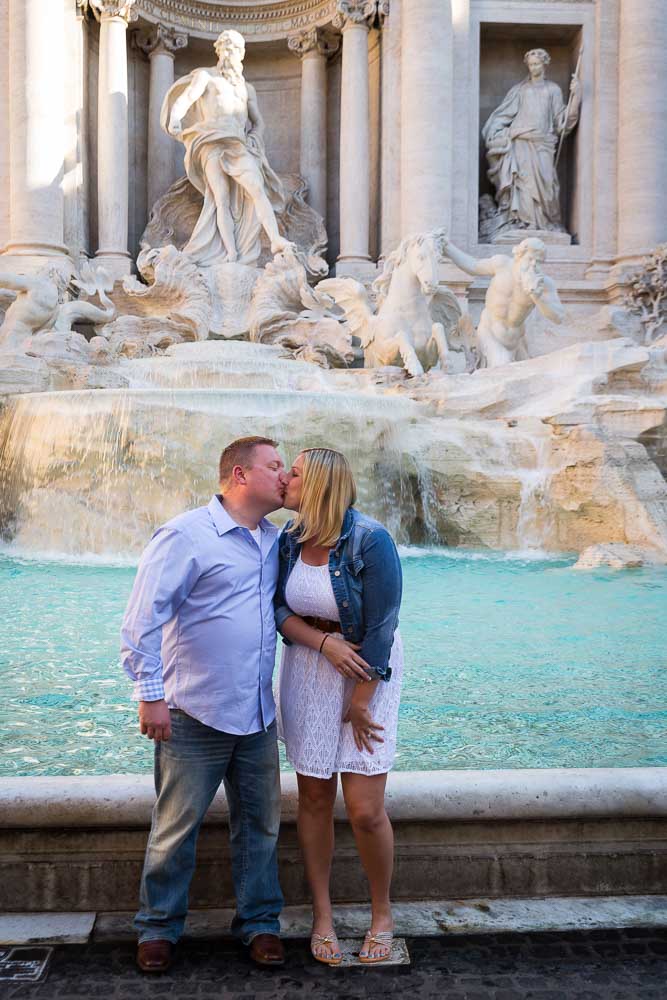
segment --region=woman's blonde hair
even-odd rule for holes
[[[299,542],[312,541],[324,547],[333,547],[340,536],[343,520],[348,507],[356,502],[356,487],[353,475],[347,459],[339,452],[325,448],[312,448],[303,450],[302,488],[300,508],[289,531],[297,533]]]

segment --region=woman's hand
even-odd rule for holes
[[[328,633],[321,648],[322,653],[336,670],[343,676],[359,682],[367,682],[371,680],[367,672],[368,664],[355,652],[360,648],[360,645],[349,642],[336,633]]]
[[[374,755],[373,742],[383,743],[384,739],[378,733],[384,731],[384,727],[374,722],[371,716],[368,705],[355,701],[354,696],[343,719],[344,724],[348,722],[352,725],[355,744],[360,752],[366,751],[372,755]]]

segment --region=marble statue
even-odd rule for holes
[[[497,208],[496,231],[506,228],[520,228],[562,231],[559,182],[557,172],[557,151],[561,138],[571,132],[577,124],[580,107],[580,87],[576,72],[572,79],[570,99],[566,107],[560,86],[544,76],[551,57],[544,49],[533,49],[526,53],[524,59],[528,69],[528,76],[510,90],[498,108],[491,114],[482,130],[489,165],[488,176],[495,188]]]
[[[243,77],[244,39],[236,30],[226,30],[221,33],[214,46],[218,59],[216,67],[197,68],[173,84],[165,96],[161,114],[161,127],[184,144],[186,177],[204,198],[201,213],[184,251],[200,266],[223,262],[249,264],[256,262],[261,251],[260,234],[262,229],[267,233],[273,255],[285,249],[290,242],[279,233],[276,215],[284,205],[284,193],[280,180],[268,163],[263,136],[265,126],[260,113],[255,90]]]
[[[441,308],[450,330],[454,328],[462,312],[453,294],[438,287],[439,272],[444,236],[443,229],[404,239],[387,259],[382,273],[372,285],[377,297],[375,309],[363,284],[351,278],[331,278],[320,282],[316,290],[318,297],[327,296],[341,307],[353,335],[359,338],[364,354],[364,367],[369,368],[392,365],[403,367],[410,376],[418,376],[439,364],[442,371],[446,370],[448,349],[445,325],[442,321],[433,322],[434,298],[442,299]]]
[[[211,313],[210,295],[204,277],[192,260],[171,244],[160,247],[142,249],[137,258],[137,269],[141,277],[128,276],[114,288],[113,297],[119,316],[100,331],[107,339],[113,353],[128,357],[150,356],[176,343],[205,340],[209,333]]]
[[[328,273],[328,265],[318,257],[313,258],[293,249],[277,255],[266,265],[254,287],[249,312],[249,332],[251,342],[279,345],[298,359],[316,363],[325,368],[346,368],[355,360],[351,331],[324,305],[309,281],[321,278]]]
[[[643,268],[630,277],[630,290],[625,299],[625,306],[630,312],[638,317],[642,328],[643,340],[646,345],[651,344],[667,333],[667,242],[658,246],[651,256],[645,260]]]
[[[37,274],[31,275],[7,273],[0,273],[0,288],[16,295],[6,310],[4,320],[0,329],[0,351],[20,351],[26,340],[38,331],[48,328],[55,321],[59,306],[63,300],[68,281],[55,267],[41,269]]]
[[[73,323],[80,322],[98,326],[113,320],[116,314],[116,308],[108,293],[113,291],[114,280],[103,267],[95,268],[85,261],[81,266],[79,276],[72,276],[69,286],[78,292],[79,298],[65,302],[59,306],[53,329],[61,333],[71,332]],[[101,307],[85,301],[85,296],[99,296]]]
[[[0,331],[0,350],[20,352],[32,349],[34,335],[47,331],[54,331],[59,334],[68,334],[72,332],[72,325],[77,322],[99,324],[107,322],[115,316],[116,308],[106,294],[113,287],[113,282],[102,268],[94,269],[86,263],[82,268],[80,277],[67,277],[54,267],[45,268],[33,275],[6,273],[0,274],[0,289],[5,289],[16,296],[8,307]],[[80,298],[70,299],[67,291],[76,292],[81,296],[100,294],[101,308]]]
[[[560,325],[565,317],[565,310],[559,298],[555,282],[543,273],[542,265],[546,256],[546,245],[537,238],[527,238],[513,248],[512,257],[500,255],[478,260],[460,250],[445,238],[443,242],[444,252],[452,262],[470,275],[492,277],[485,299],[485,303],[476,334],[476,344],[482,366],[492,368],[528,358],[524,324],[535,308],[548,320]]]

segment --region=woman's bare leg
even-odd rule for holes
[[[393,869],[394,841],[392,827],[385,810],[384,797],[387,774],[369,776],[351,773],[342,773],[341,778],[347,813],[354,835],[361,861],[369,882],[372,909],[371,932],[391,931],[393,927],[390,898],[390,888]],[[371,946],[370,955],[382,954],[382,945]]]
[[[329,886],[334,844],[334,832],[333,813],[337,790],[337,774],[328,779],[321,779],[297,774],[299,795],[298,802],[297,830],[304,861],[304,865],[312,896],[313,918],[313,932],[327,937],[333,930],[333,920]],[[324,945],[317,950],[322,957],[328,957],[329,949]]]

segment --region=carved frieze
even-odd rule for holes
[[[137,10],[144,19],[156,23],[169,23],[195,37],[214,38],[223,30],[233,27],[247,39],[266,40],[283,39],[300,31],[331,24],[337,8],[336,0],[263,0],[253,3],[248,0],[244,2],[221,2],[214,0],[137,0]]]

